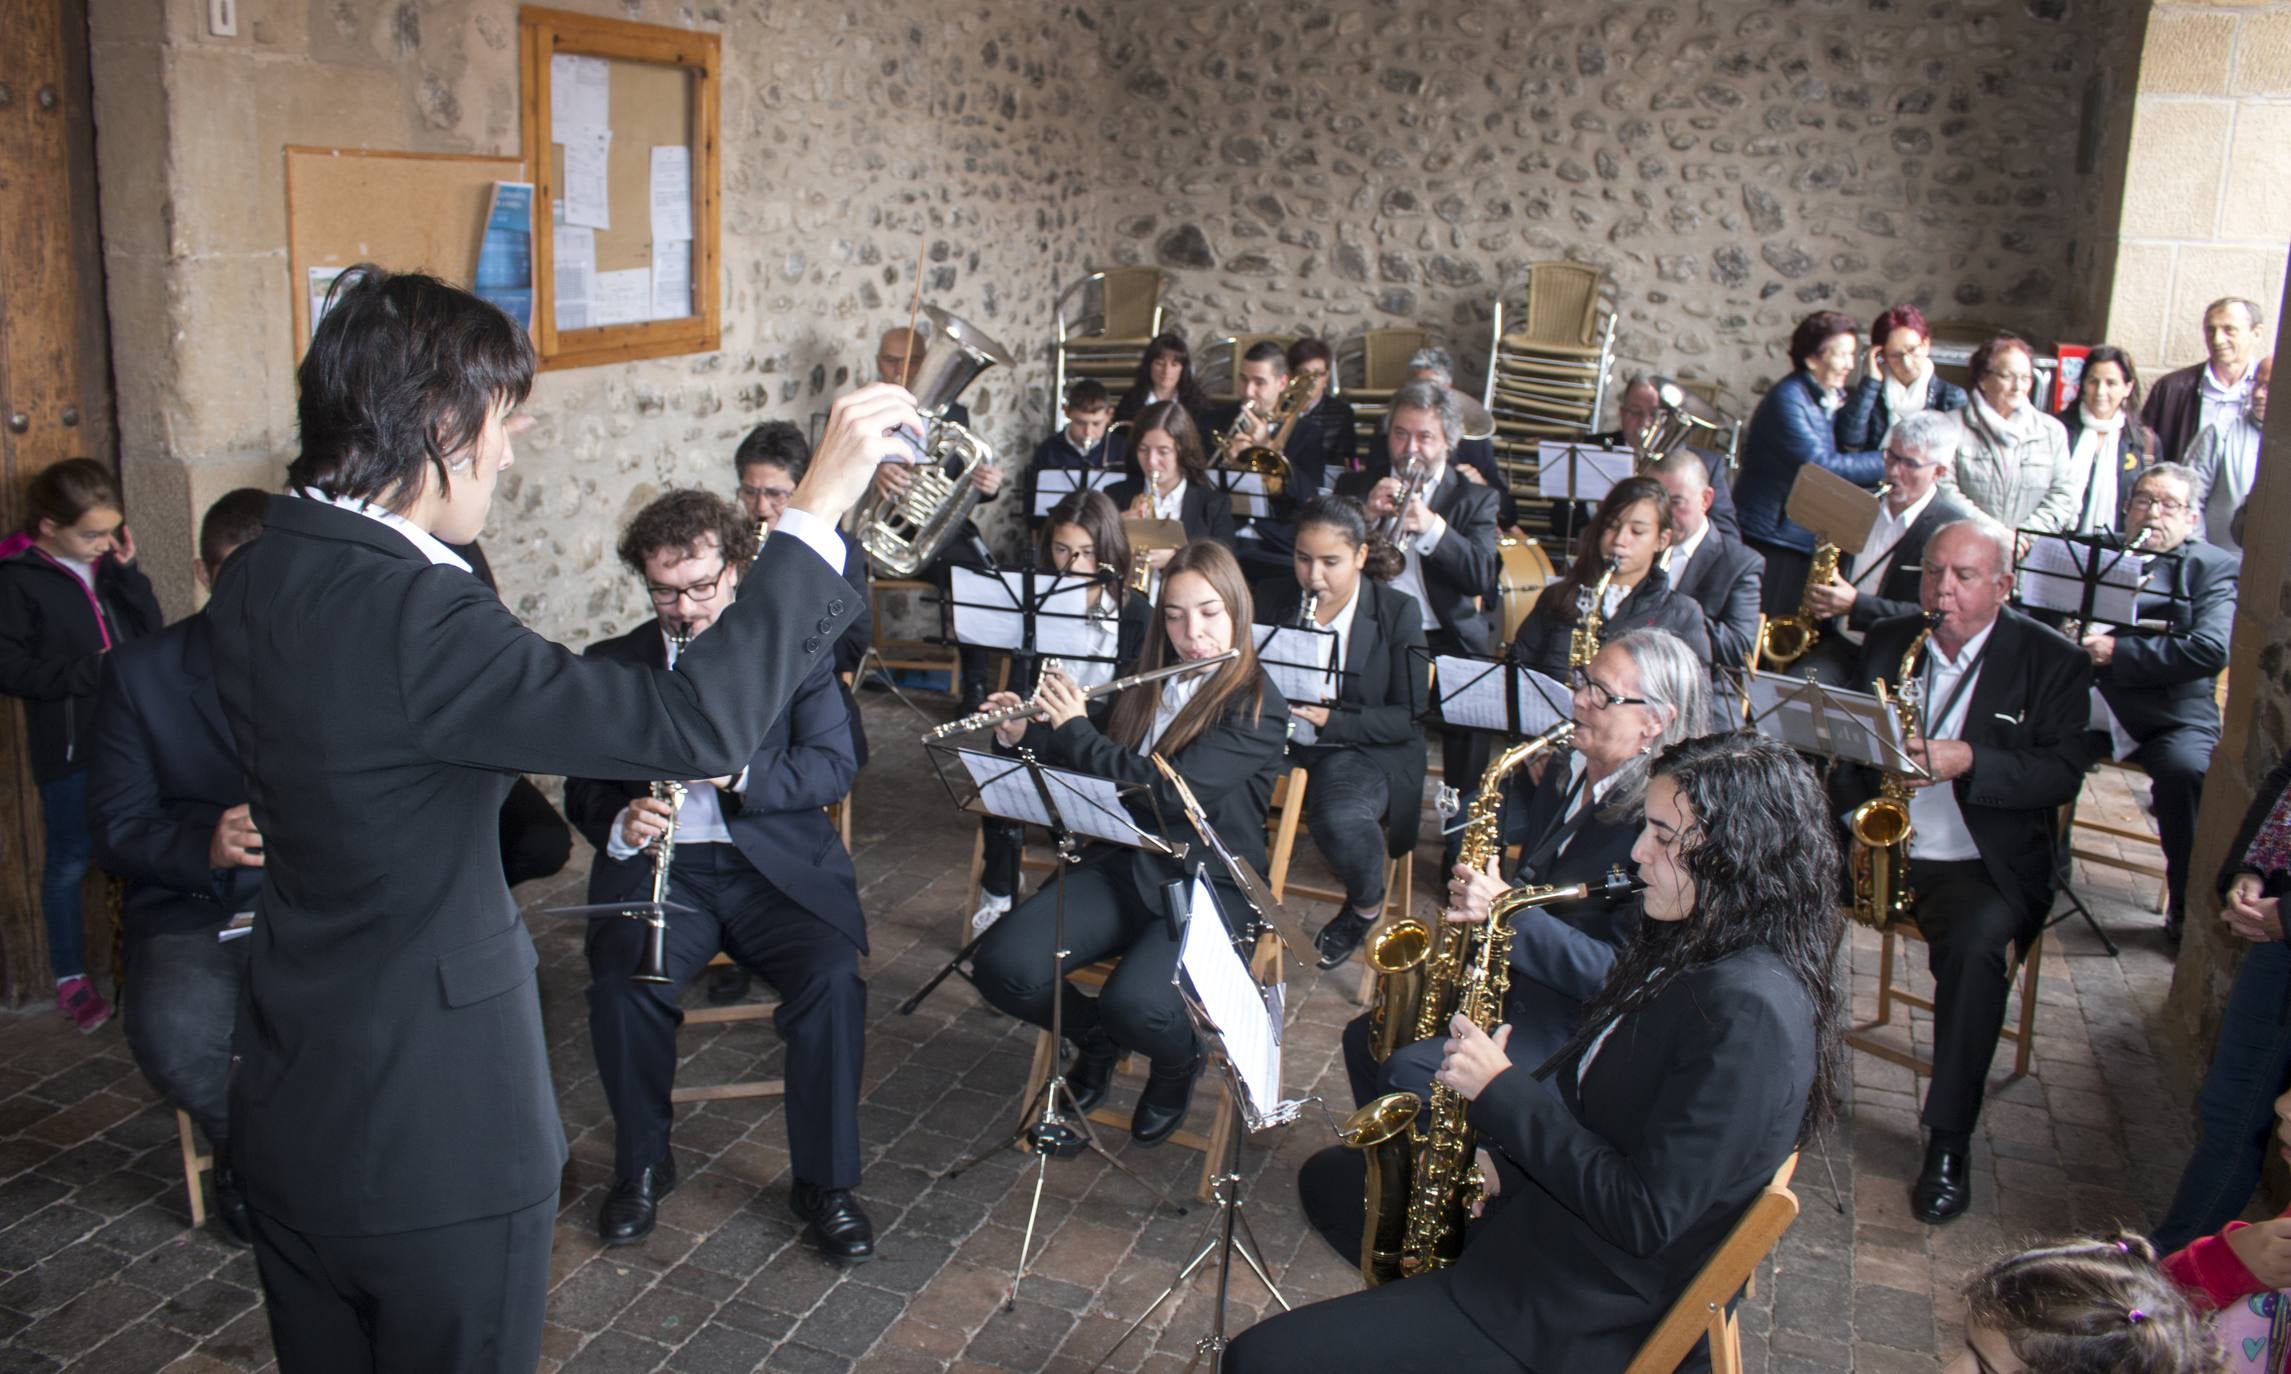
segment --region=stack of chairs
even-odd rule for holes
[[[1148,266],[1096,270],[1062,290],[1055,305],[1055,378],[1054,407],[1061,405],[1070,381],[1084,376],[1099,379],[1118,400],[1128,388],[1148,345],[1162,331],[1164,273]]]
[[[1531,264],[1499,292],[1494,308],[1487,381],[1482,401],[1496,420],[1495,453],[1509,483],[1516,491],[1534,482],[1541,440],[1575,438],[1592,432],[1602,409],[1612,364],[1616,322],[1612,281],[1599,269],[1574,262],[1548,261]]]
[[[1338,342],[1332,385],[1354,409],[1360,451],[1365,459],[1372,457],[1372,444],[1388,413],[1390,397],[1407,379],[1407,363],[1414,353],[1434,342],[1429,331],[1415,328],[1372,329]]]

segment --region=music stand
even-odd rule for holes
[[[1109,657],[1094,653],[1087,589],[1110,579],[1111,574],[1079,575],[1029,567],[1012,571],[982,572],[958,566],[950,568],[949,596],[954,642],[969,647],[1007,651],[1021,666],[1043,656],[1072,661],[1112,662]]]
[[[1048,1076],[1031,1094],[1021,1125],[1009,1136],[948,1169],[938,1177],[950,1180],[1016,1144],[1036,1156],[1036,1175],[1018,1262],[1006,1295],[1004,1311],[1014,1310],[1017,1293],[1027,1270],[1050,1158],[1090,1149],[1181,1215],[1187,1210],[1106,1149],[1085,1112],[1080,1110],[1064,1074],[1063,994],[1066,975],[1065,908],[1067,869],[1078,860],[1082,839],[1121,845],[1182,860],[1185,850],[1159,839],[1160,816],[1150,788],[1042,765],[1030,750],[1021,749],[1015,758],[933,744],[926,749],[960,809],[1048,827],[1056,846],[1051,1024],[1052,1054]],[[1155,814],[1154,831],[1138,826],[1127,805],[1141,796]],[[991,930],[972,940],[957,956],[958,962],[977,947]],[[959,773],[950,776],[948,755]]]
[[[1341,684],[1350,675],[1337,660],[1338,636],[1334,631],[1314,626],[1275,626],[1258,624],[1253,627],[1258,661],[1288,703],[1321,706],[1332,710],[1341,709]]]
[[[1629,450],[1547,439],[1539,444],[1535,496],[1564,503],[1563,547],[1572,547],[1576,514],[1580,505],[1601,502],[1617,483],[1637,473],[1636,454]],[[1559,482],[1550,482],[1545,475],[1556,472],[1561,476]]]
[[[1263,988],[1233,945],[1204,865],[1197,866],[1181,912],[1184,933],[1174,982],[1197,1034],[1220,1052],[1222,1084],[1244,1129],[1231,1133],[1228,1159],[1216,1185],[1217,1212],[1206,1225],[1202,1245],[1092,1369],[1102,1368],[1215,1254],[1218,1258],[1218,1283],[1210,1333],[1198,1341],[1187,1372],[1207,1361],[1215,1371],[1225,1349],[1230,1284],[1237,1255],[1285,1311],[1292,1309],[1272,1279],[1244,1209],[1241,1159],[1243,1138],[1296,1120],[1305,1101],[1280,1098],[1282,1003],[1280,984]]]
[[[1537,735],[1572,717],[1572,691],[1566,685],[1516,661],[1508,644],[1502,653],[1491,658],[1433,653],[1422,648],[1409,651],[1429,663],[1432,691],[1419,720],[1437,726],[1522,738]],[[1436,796],[1435,808],[1443,818],[1442,835],[1451,833],[1465,823],[1454,819],[1464,811],[1462,793],[1455,792],[1452,809],[1447,803],[1453,788],[1476,785],[1477,779],[1458,779],[1447,782]]]
[[[1078,491],[1102,491],[1123,479],[1124,473],[1120,466],[1092,468],[1058,467],[1039,467],[1033,470],[1034,495],[1030,517],[1038,521],[1044,519],[1059,501]]]
[[[1212,466],[1207,470],[1211,485],[1226,495],[1236,521],[1272,518],[1274,511],[1274,499],[1267,490],[1264,476],[1254,472]]]
[[[1269,927],[1278,933],[1300,969],[1304,967],[1301,951],[1312,947],[1311,937],[1299,919],[1277,900],[1251,865],[1220,838],[1190,787],[1158,751],[1149,757],[1175,792],[1183,812],[1203,842],[1219,860],[1245,901],[1252,907],[1255,918],[1252,931]]]

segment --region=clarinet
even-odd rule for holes
[[[669,810],[664,831],[652,841],[651,915],[647,921],[646,948],[633,981],[644,983],[669,983],[665,970],[665,904],[668,895],[679,812],[688,789],[682,781],[653,781],[649,786],[651,798],[667,803]],[[688,623],[675,622],[670,625],[671,671],[694,637]]]
[[[1294,629],[1315,629],[1319,593],[1308,588],[1303,593]],[[1297,719],[1292,710],[1286,725],[1285,743],[1293,743],[1297,727]]]

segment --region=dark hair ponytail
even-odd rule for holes
[[[1388,582],[1403,569],[1404,557],[1396,545],[1373,535],[1363,505],[1353,497],[1320,495],[1306,502],[1299,513],[1297,526],[1318,525],[1337,531],[1350,548],[1367,548],[1369,554],[1362,571],[1377,582]]]

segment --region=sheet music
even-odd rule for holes
[[[1901,771],[1905,744],[1898,713],[1869,693],[1855,692],[1771,673],[1758,675],[1748,684],[1754,730],[1802,750],[1891,771]]]
[[[2020,564],[2015,594],[2024,606],[2084,615],[2085,566],[2096,558],[2100,576],[2090,615],[2092,621],[2126,625],[2138,623],[2137,598],[2148,577],[2139,555],[2124,550],[2099,550],[2074,544],[2059,536],[2035,537]]]
[[[1465,728],[1505,731],[1512,730],[1512,702],[1516,702],[1520,730],[1525,734],[1539,734],[1571,716],[1572,692],[1563,684],[1534,670],[1465,656],[1438,655],[1434,661],[1441,716],[1447,723]]]
[[[979,751],[961,749],[955,750],[979,795],[981,804],[990,812],[1006,819],[1048,826],[1053,822],[1028,769],[1013,759]]]
[[[1273,1117],[1280,1104],[1281,1031],[1275,1012],[1232,943],[1206,878],[1197,870],[1191,891],[1179,965],[1197,1006],[1214,1029],[1244,1091],[1249,1111],[1244,1116]]]
[[[1266,492],[1265,481],[1261,474],[1212,469],[1210,476],[1211,482],[1228,494],[1233,513],[1236,519],[1262,518],[1270,513],[1271,504]]]
[[[1022,610],[1027,574],[1020,572],[984,573],[958,566],[950,568],[955,638],[965,645],[1012,650],[1022,646],[1026,622]],[[1035,651],[1041,655],[1071,658],[1088,658],[1096,651],[1088,622],[1088,579],[1038,572],[1032,576],[1039,603],[1035,620]]]
[[[1636,456],[1627,449],[1609,449],[1586,444],[1547,440],[1540,443],[1535,495],[1546,498],[1593,502],[1602,501],[1615,484],[1635,474]]]
[[[1119,786],[1110,779],[1053,769],[1044,770],[1051,796],[1067,828],[1078,836],[1132,846],[1139,844],[1140,831],[1121,800]]]
[[[1258,634],[1256,647],[1261,666],[1291,705],[1334,704],[1340,691],[1335,662],[1338,636],[1331,630],[1259,625],[1255,627]]]
[[[1103,491],[1123,478],[1121,469],[1038,468],[1035,473],[1036,491],[1032,514],[1037,517],[1047,516],[1052,508],[1074,492],[1084,490]]]

